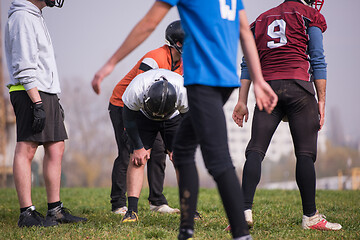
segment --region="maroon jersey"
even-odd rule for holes
[[[307,52],[308,40],[307,28],[314,26],[319,27],[323,33],[327,27],[325,19],[322,14],[310,7],[301,3],[294,1],[286,1],[278,6],[267,11],[260,15],[251,26],[252,30],[254,34],[260,58],[263,75],[266,81],[284,79],[295,79],[309,81],[310,77],[309,73],[310,65]]]

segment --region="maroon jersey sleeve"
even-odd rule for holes
[[[316,12],[313,17],[311,22],[309,23],[309,27],[315,26],[316,27],[320,28],[322,32],[325,32],[327,28],[327,26],[326,21],[324,17],[321,13],[317,12]]]

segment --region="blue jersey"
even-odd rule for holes
[[[197,0],[158,0],[169,4],[173,6],[177,5],[183,28],[186,34],[183,49],[184,85],[191,85],[195,84],[220,87],[236,87],[240,86],[239,79],[237,72],[237,55],[239,43],[239,11],[244,8],[241,0],[213,0],[209,1]]]

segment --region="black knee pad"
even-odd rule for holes
[[[235,168],[232,164],[232,163],[226,166],[221,167],[223,168],[214,168],[208,169],[209,174],[210,174],[216,182],[217,178],[221,176],[231,169],[235,169]]]
[[[316,153],[296,153],[296,157],[298,161],[299,159],[301,162],[301,159],[311,159],[313,162],[314,164],[316,161]]]
[[[256,160],[262,162],[263,158],[264,160],[265,154],[257,151],[256,151],[247,150],[245,156],[246,154],[246,160],[252,159],[250,160]]]

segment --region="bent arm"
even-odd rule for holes
[[[123,43],[109,60],[109,63],[115,65],[130,53],[145,40],[147,39],[150,34],[154,31],[157,26],[165,16],[171,7],[169,4],[160,1],[156,1],[148,12],[132,30],[127,37]]]
[[[326,90],[326,80],[324,79],[317,79],[314,81],[317,94],[319,111],[320,125],[319,131],[320,130],[321,130],[324,124],[325,120],[325,108]]]
[[[33,103],[39,102],[42,101],[41,97],[37,88],[38,87],[33,87],[35,88],[32,88],[28,90],[27,89],[27,93]]]
[[[156,1],[151,8],[143,18],[137,24],[132,30],[121,45],[117,50],[99,71],[96,73],[92,82],[92,86],[95,92],[98,94],[100,93],[100,85],[104,78],[110,74],[118,63],[123,59],[144,41],[148,38],[148,37],[155,29],[171,8],[171,5],[160,1]]]
[[[245,11],[241,9],[240,14],[240,36],[241,46],[243,51],[250,77],[254,82],[255,84],[258,80],[259,82],[264,81],[264,79],[262,74],[261,67],[259,57],[253,34],[250,29],[249,26]]]
[[[246,15],[245,10],[241,10],[239,13],[240,19],[240,37],[241,45],[250,75],[251,79],[254,84],[254,89],[256,100],[257,105],[260,110],[265,109],[269,113],[271,113],[277,103],[277,96],[269,85],[265,81],[262,74],[260,62],[254,38],[249,26]]]
[[[319,27],[310,27],[308,30],[309,38],[308,49],[308,53],[310,58],[310,62],[313,76],[315,80],[318,79],[327,79],[327,63],[325,62],[325,58],[323,46],[323,35]]]
[[[325,61],[324,51],[323,46],[323,35],[321,29],[317,27],[311,27],[308,29],[309,37],[309,41],[308,45],[309,49],[308,51],[310,59],[310,63],[312,68],[312,72],[315,86],[317,94],[319,111],[319,122],[320,126],[319,130],[321,130],[324,124],[325,120],[325,109],[326,93],[327,65]]]
[[[247,105],[249,89],[250,89],[251,81],[252,80],[246,79],[241,79],[241,86],[239,90],[239,95],[238,102],[241,102]]]
[[[239,94],[238,101],[233,111],[233,113],[232,117],[235,122],[238,126],[243,127],[243,121],[247,122],[248,120],[248,116],[249,114],[247,106],[248,94],[251,83],[252,82],[248,79],[241,79],[241,86],[239,90]]]
[[[144,148],[143,144],[141,140],[136,121],[138,111],[134,111],[130,109],[125,105],[124,104],[123,115],[123,120],[124,126],[128,135],[135,150],[141,149]]]

